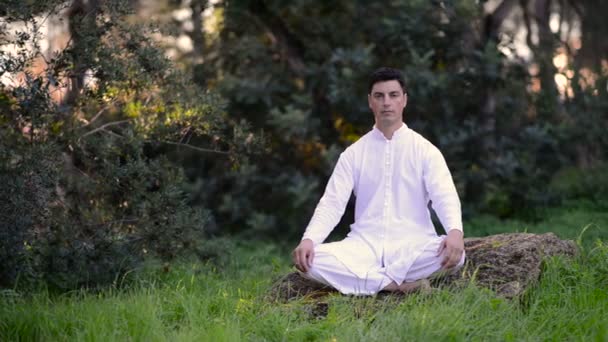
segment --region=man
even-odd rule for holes
[[[296,267],[304,276],[330,286],[345,294],[372,295],[380,291],[392,291],[411,292],[428,283],[427,278],[439,272],[455,270],[464,264],[464,247],[460,203],[450,172],[440,151],[428,141],[403,124],[403,111],[408,101],[403,75],[397,69],[381,68],[372,73],[369,85],[368,104],[374,115],[375,123],[373,129],[349,147],[341,154],[321,199],[299,245],[293,252],[293,260]],[[347,237],[339,242],[323,243],[343,214],[351,192],[356,195],[355,220]],[[437,236],[432,223],[428,206],[429,200],[447,232],[447,236]]]

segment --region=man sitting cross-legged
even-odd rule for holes
[[[396,69],[381,68],[372,73],[369,85],[368,104],[375,117],[374,128],[349,147],[341,154],[321,199],[299,245],[293,252],[293,261],[297,269],[306,277],[330,286],[345,294],[372,295],[382,291],[410,292],[416,290],[428,277],[443,271],[452,271],[462,266],[465,258],[460,203],[450,172],[440,151],[426,139],[409,128],[403,121],[403,111],[408,101],[402,74]],[[356,199],[355,220],[345,240],[329,243],[323,243],[342,216],[350,196],[353,191]],[[437,236],[428,207],[429,201],[447,232],[447,236]]]

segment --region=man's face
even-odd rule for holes
[[[389,127],[393,125],[400,124],[403,120],[403,111],[407,102],[407,97],[400,84],[397,80],[391,80],[374,83],[371,92],[368,96],[368,102],[370,108],[374,114],[376,125],[379,127]]]

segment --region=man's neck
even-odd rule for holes
[[[376,127],[381,131],[387,140],[391,140],[394,133],[396,131],[403,126],[403,122],[399,122],[399,123],[384,127],[376,123]]]

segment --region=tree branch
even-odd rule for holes
[[[101,131],[111,132],[105,129],[109,127],[126,123],[130,122],[130,120],[123,120],[119,121],[111,122],[105,124],[90,131],[82,135],[77,139],[80,140],[85,137],[100,131]],[[111,133],[115,134],[116,133],[112,132]]]
[[[210,153],[220,154],[225,155],[229,155],[230,153],[226,151],[215,150],[211,149],[203,148],[188,144],[169,141],[158,141],[146,140],[146,142],[151,143],[162,143],[166,144],[171,145],[188,148],[199,152]]]
[[[491,39],[497,41],[498,41],[498,36],[499,30],[503,22],[508,16],[511,12],[513,8],[517,3],[517,0],[503,0],[500,4],[494,11],[485,18],[485,35],[486,41]]]
[[[520,5],[522,9],[523,17],[525,26],[527,31],[526,34],[526,42],[530,49],[534,51],[535,47],[535,46],[532,41],[532,34],[530,18],[529,12],[527,6],[528,1],[526,0],[520,0]]]
[[[86,127],[90,125],[100,117],[109,107],[109,105],[104,107],[96,113],[94,117],[89,121],[82,119],[86,122],[84,126],[82,127]],[[111,101],[114,102],[116,101]]]

